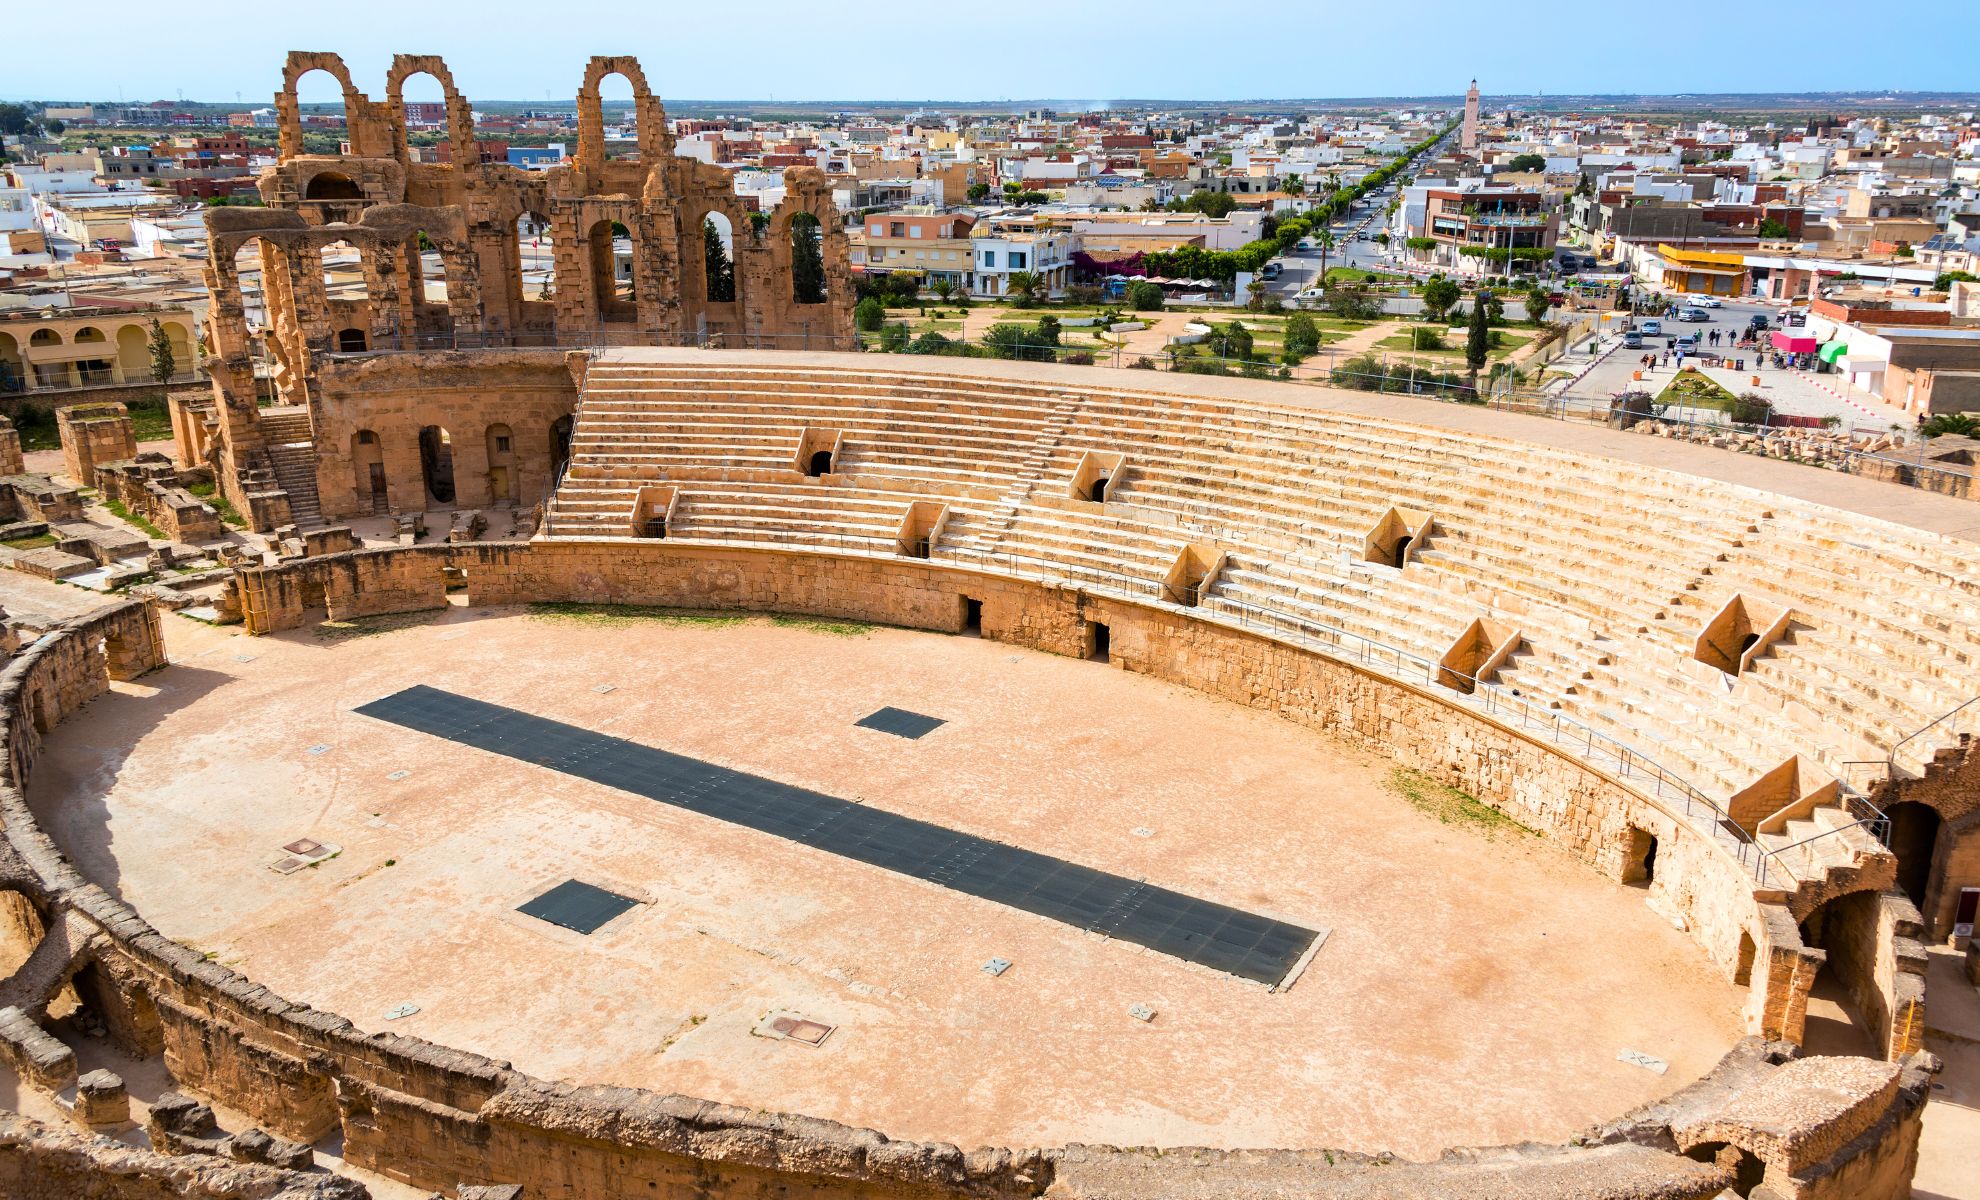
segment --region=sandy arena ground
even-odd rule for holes
[[[304,630],[258,640],[167,616],[172,665],[100,700],[59,728],[31,783],[35,811],[86,872],[136,905],[158,927],[279,992],[355,1021],[482,1052],[544,1077],[650,1087],[968,1145],[1066,1142],[1332,1147],[1429,1157],[1445,1146],[1562,1138],[1695,1080],[1738,1037],[1737,991],[1633,889],[1612,885],[1541,839],[1438,822],[1391,791],[1388,765],[1285,722],[1122,671],[978,640],[886,629],[840,632],[771,620],[614,622],[457,607],[354,638]],[[353,714],[353,707],[419,682],[871,804],[1332,932],[1295,987],[1280,993],[1043,919],[574,778]],[[649,901],[586,938],[514,912],[516,905],[572,876]],[[791,1010],[839,1027],[821,1048],[751,1034],[768,1011]],[[917,742],[852,725],[885,704],[949,722]],[[342,846],[339,857],[285,877],[267,867],[303,836]],[[1664,1076],[1617,1059],[1625,1048],[1668,1060]],[[999,978],[980,969],[994,955],[1016,964]]]

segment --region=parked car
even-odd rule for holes
[[[1644,320],[1640,325],[1641,332],[1647,336],[1661,336],[1663,333],[1661,321],[1653,318]]]
[[[1689,355],[1697,351],[1698,337],[1693,334],[1687,334],[1675,339],[1672,345],[1673,352]]]
[[[1633,329],[1624,332],[1622,336],[1622,346],[1626,349],[1643,349],[1644,341],[1643,334],[1639,331]]]
[[[1758,331],[1768,329],[1770,324],[1768,317],[1764,314],[1755,314],[1749,318],[1748,326],[1750,330]]]
[[[1703,309],[1694,307],[1687,307],[1680,310],[1678,320],[1688,323],[1701,323],[1710,321],[1710,317]]]
[[[1311,287],[1297,293],[1296,299],[1300,301],[1316,301],[1322,299],[1324,295],[1324,288],[1318,287]]]
[[[1806,310],[1787,310],[1782,315],[1783,327],[1800,327],[1805,326],[1808,314]]]
[[[1283,264],[1274,261],[1265,263],[1260,272],[1261,278],[1267,281],[1279,279],[1283,272]]]

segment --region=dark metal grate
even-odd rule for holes
[[[918,739],[944,724],[945,720],[889,706],[872,713],[856,722],[857,726],[884,732],[911,739]]]
[[[522,905],[516,910],[558,926],[587,935],[637,905],[637,901],[577,880],[566,880]]]
[[[1314,931],[980,837],[421,685],[359,707],[361,714],[602,784],[1119,939],[1261,983],[1277,985],[1286,978],[1318,935]]]

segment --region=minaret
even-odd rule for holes
[[[1475,78],[1466,94],[1460,145],[1461,150],[1467,152],[1475,152],[1478,144],[1478,125],[1480,94]]]

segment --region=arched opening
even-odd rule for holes
[[[354,488],[361,505],[365,505],[374,516],[389,512],[389,497],[382,452],[382,445],[376,433],[370,430],[360,430],[352,436],[351,454],[354,473]]]
[[[1406,564],[1410,547],[1413,539],[1406,535],[1397,540],[1394,552],[1392,565],[1397,569],[1402,569]]]
[[[327,297],[332,303],[365,300],[369,298],[362,253],[349,241],[338,240],[320,247],[319,255]]]
[[[1749,932],[1742,929],[1734,975],[1734,984],[1741,986],[1750,986],[1752,970],[1757,954],[1756,943]]]
[[[1890,823],[1890,849],[1898,862],[1897,885],[1914,904],[1924,910],[1941,822],[1940,813],[1928,804],[1914,801],[1905,801],[1891,806],[1887,813]]]
[[[408,260],[411,267],[412,296],[417,304],[444,307],[448,301],[448,283],[443,253],[440,244],[421,229],[416,232],[409,249]]]
[[[119,328],[116,337],[116,363],[127,382],[151,382],[153,378],[149,331],[144,325],[126,324]],[[175,346],[173,368],[175,373],[189,366],[178,355]]]
[[[612,323],[632,322],[636,317],[635,294],[633,279],[634,242],[626,226],[617,221],[601,220],[593,225],[587,235],[594,302],[600,321]]]
[[[1111,657],[1111,631],[1109,625],[1099,622],[1086,622],[1084,645],[1086,659],[1099,662],[1109,662]]]
[[[798,212],[790,221],[791,286],[793,302],[797,304],[822,304],[826,297],[826,290],[822,244],[822,228],[816,216],[807,212]]]
[[[430,507],[441,507],[453,505],[456,495],[453,473],[453,455],[449,433],[442,427],[430,425],[422,428],[419,434],[419,448],[423,477]]]
[[[413,146],[431,146],[444,139],[440,136],[449,132],[445,90],[439,79],[428,71],[417,71],[405,77],[400,83],[398,93],[403,121],[404,146],[409,152]],[[462,148],[449,145],[456,163],[461,162]],[[473,153],[475,148],[469,146],[465,152]]]
[[[60,334],[55,330],[48,328],[42,328],[34,331],[30,336],[29,343],[31,347],[55,346],[63,344]]]
[[[26,389],[25,355],[17,339],[9,333],[0,332],[0,392],[18,392]]]
[[[233,269],[243,306],[243,314],[251,333],[264,329],[269,325],[264,292],[266,283],[262,240],[258,238],[250,238],[235,249],[233,261]]]
[[[1737,1197],[1749,1197],[1763,1181],[1766,1171],[1765,1162],[1749,1151],[1721,1142],[1699,1144],[1688,1151],[1686,1156],[1694,1161],[1713,1164],[1729,1169],[1735,1178],[1730,1191]]]
[[[961,632],[967,636],[982,636],[983,609],[981,600],[964,596],[962,600],[962,611]]]
[[[306,186],[303,199],[308,201],[329,200],[362,200],[364,195],[358,185],[347,176],[334,172],[322,172],[312,177]]]
[[[1622,879],[1625,884],[1637,884],[1647,887],[1653,883],[1656,876],[1658,841],[1654,834],[1633,825],[1628,827]]]
[[[1868,1006],[1876,1001],[1876,945],[1880,900],[1878,892],[1865,890],[1831,898],[1811,912],[1799,925],[1803,944],[1825,951],[1826,957],[1808,993],[1802,1046],[1806,1054],[1881,1057]]]
[[[95,347],[95,356],[77,359],[74,363],[79,384],[85,385],[115,383],[115,374],[111,358],[113,354],[107,337],[102,329],[92,326],[84,326],[76,331],[72,338],[72,344],[78,347]]]
[[[1088,499],[1095,503],[1104,503],[1107,498],[1107,491],[1110,480],[1107,475],[1099,475],[1094,478],[1089,491]]]
[[[368,351],[368,333],[364,330],[352,327],[348,327],[337,331],[337,347],[340,352],[355,353]]]
[[[627,76],[619,71],[600,77],[598,89],[603,125],[602,153],[606,159],[637,160],[639,156],[638,145],[637,108],[634,86]]]
[[[812,453],[807,460],[806,474],[811,477],[819,477],[832,473],[833,463],[833,455],[831,450],[819,450]]]
[[[518,296],[525,303],[548,301],[554,296],[555,265],[554,248],[550,222],[547,218],[533,211],[525,211],[518,220],[517,229],[519,284]]]
[[[736,285],[733,255],[734,228],[726,215],[712,211],[703,218],[703,250],[705,290],[706,300],[711,303],[726,303],[736,300]]]
[[[53,732],[54,725],[46,698],[41,692],[37,691],[30,694],[29,701],[30,717],[33,727],[37,733],[46,736]]]
[[[573,418],[567,415],[558,419],[552,423],[549,433],[549,449],[552,478],[560,476],[570,456],[573,431]]]
[[[507,424],[497,423],[489,425],[485,433],[486,451],[489,468],[489,493],[494,502],[515,504],[519,499],[519,482],[512,429]]]

